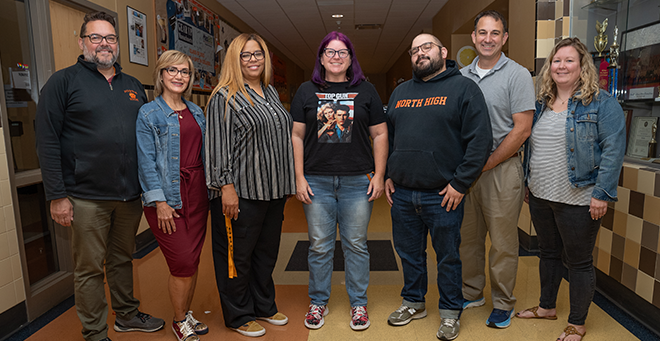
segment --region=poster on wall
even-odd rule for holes
[[[211,91],[217,83],[226,49],[234,38],[240,34],[237,30],[233,29],[210,10],[195,0],[156,0],[157,28],[157,52],[159,57],[166,50],[174,49],[186,53],[192,60],[195,68],[194,89]]]
[[[147,40],[146,23],[146,15],[128,6],[127,7],[127,16],[129,44],[129,57],[130,62],[143,65],[148,66],[148,58],[146,44]]]

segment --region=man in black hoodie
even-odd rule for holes
[[[57,224],[71,227],[74,264],[74,287],[77,312],[83,326],[83,337],[89,341],[108,340],[107,311],[104,286],[104,269],[110,289],[112,307],[116,315],[114,329],[119,332],[136,331],[152,332],[163,328],[164,321],[139,311],[139,302],[133,295],[132,253],[135,246],[135,236],[142,214],[137,168],[136,125],[137,112],[146,101],[143,85],[136,79],[121,72],[121,67],[116,62],[119,50],[114,18],[102,11],[85,15],[78,42],[83,52],[76,64],[55,73],[43,87],[36,113],[37,148],[46,196],[50,203],[51,216]]]
[[[391,209],[394,246],[401,259],[404,273],[403,304],[387,318],[389,324],[399,326],[426,316],[425,297],[427,289],[426,242],[429,231],[436,254],[441,324],[436,337],[442,340],[453,340],[458,336],[463,302],[461,261],[459,256],[460,230],[463,217],[463,195],[480,174],[492,145],[492,132],[486,104],[482,92],[474,82],[462,76],[454,61],[446,60],[447,50],[435,36],[421,33],[413,41],[410,52],[414,78],[398,86],[390,97],[387,111],[390,147],[386,193]]]

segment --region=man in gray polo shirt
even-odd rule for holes
[[[521,146],[531,133],[535,97],[532,79],[528,70],[505,56],[501,49],[508,37],[506,19],[497,11],[484,11],[476,17],[472,39],[479,56],[469,65],[461,70],[462,74],[476,82],[484,94],[488,108],[493,134],[493,148],[481,175],[468,191],[465,197],[465,209],[461,232],[461,243],[460,252],[463,265],[463,281],[464,309],[485,305],[483,291],[485,284],[485,240],[488,233],[492,244],[489,253],[489,270],[493,310],[485,324],[491,327],[505,328],[510,325],[516,300],[513,294],[518,264],[518,240],[517,223],[524,196],[524,182],[520,154]]]

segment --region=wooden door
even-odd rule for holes
[[[85,13],[81,11],[50,0],[50,16],[53,47],[53,52],[55,64],[55,71],[59,70],[72,65],[76,63],[78,57],[82,52],[78,45],[79,32],[84,19]]]

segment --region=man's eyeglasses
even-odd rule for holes
[[[252,59],[252,55],[258,61],[264,59],[265,55],[263,50],[258,50],[252,53],[248,52],[244,52],[240,53],[240,57],[242,61],[247,62],[248,62]]]
[[[324,55],[328,58],[333,58],[338,53],[339,57],[343,59],[348,57],[349,55],[349,50],[347,49],[336,50],[329,48],[325,48],[323,51]]]
[[[83,38],[89,38],[90,42],[94,44],[99,44],[105,39],[108,44],[116,44],[118,41],[118,36],[116,35],[111,34],[111,35],[104,36],[97,34],[93,34],[89,35],[85,35],[80,37]]]
[[[179,72],[182,76],[182,77],[187,78],[191,76],[191,73],[189,69],[182,69],[180,70],[175,67],[169,67],[164,69],[170,76],[175,77],[176,77]]]
[[[408,52],[411,56],[417,54],[420,50],[425,53],[429,51],[433,48],[434,45],[439,47],[440,49],[442,46],[432,42],[427,42],[415,47],[411,48]]]

